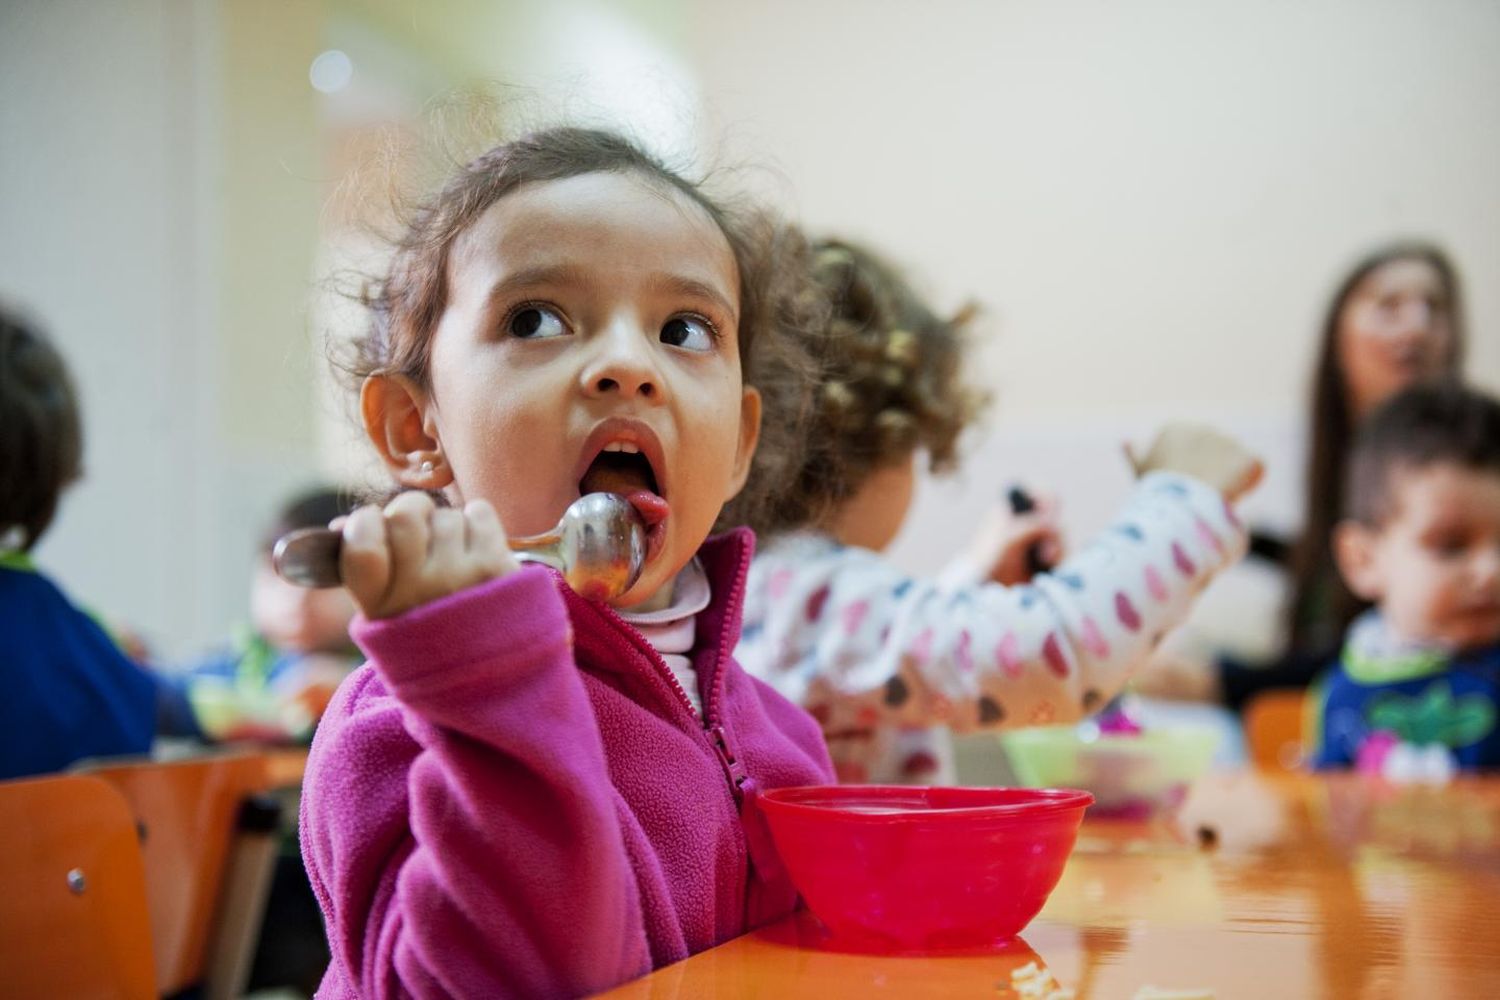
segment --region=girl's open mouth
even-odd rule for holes
[[[665,540],[665,522],[670,512],[669,504],[661,495],[656,474],[645,454],[630,445],[616,443],[605,446],[594,458],[578,483],[579,495],[597,492],[608,492],[623,496],[636,510],[646,525],[646,558],[649,563],[660,551]]]

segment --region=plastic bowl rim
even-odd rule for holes
[[[1088,790],[1069,788],[1030,788],[1022,786],[1006,786],[1002,789],[971,786],[976,790],[999,790],[1049,794],[1039,800],[1019,803],[933,808],[908,811],[852,812],[835,803],[817,804],[789,800],[784,796],[812,789],[844,788],[881,789],[891,788],[910,793],[924,793],[936,788],[956,787],[968,790],[970,786],[838,785],[786,786],[761,793],[758,797],[778,809],[805,815],[834,816],[850,821],[879,823],[902,822],[915,822],[938,817],[944,818],[999,819],[1028,818],[1085,809],[1094,803],[1096,797]]]

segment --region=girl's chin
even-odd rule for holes
[[[673,594],[673,585],[680,566],[673,568],[662,556],[666,538],[658,538],[656,545],[652,547],[649,534],[646,558],[641,575],[636,584],[623,594],[607,603],[616,610],[644,612],[658,610],[670,604]]]

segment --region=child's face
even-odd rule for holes
[[[1340,528],[1338,550],[1344,574],[1354,592],[1379,604],[1388,624],[1403,638],[1439,642],[1461,650],[1500,641],[1500,473],[1473,470],[1451,463],[1438,463],[1422,468],[1391,469],[1392,510],[1377,528],[1347,523]]]
[[[744,483],[759,430],[759,395],[743,384],[738,347],[740,292],[735,258],[723,233],[697,204],[635,176],[601,173],[527,185],[495,202],[452,246],[448,267],[448,300],[432,339],[429,390],[407,387],[415,402],[401,446],[415,453],[427,446],[437,453],[435,480],[411,479],[409,457],[392,463],[407,485],[445,487],[456,504],[482,498],[492,503],[512,536],[540,533],[554,527],[567,507],[583,493],[650,491],[665,500],[670,512],[663,521],[648,515],[648,559],[639,583],[613,604],[633,607],[651,599],[696,552],[724,504]]]
[[[261,558],[256,564],[251,593],[251,616],[253,629],[278,649],[306,653],[342,651],[350,646],[348,630],[355,612],[354,601],[344,588],[310,589],[287,582],[276,573],[268,558]]]
[[[915,490],[917,453],[913,452],[908,456],[873,470],[854,494],[845,500],[832,512],[825,527],[842,543],[883,552],[896,538],[911,506]]]
[[[1397,259],[1377,267],[1360,282],[1345,301],[1338,322],[1338,358],[1356,415],[1367,413],[1398,391],[1409,386],[1437,378],[1446,370],[1452,349],[1451,319],[1441,276],[1429,262],[1419,259]]]

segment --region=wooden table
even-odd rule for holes
[[[1006,953],[881,958],[841,953],[828,943],[817,921],[806,912],[693,957],[607,994],[615,998],[720,998],[959,997],[1010,998],[1011,971],[1035,961],[1080,998],[1129,1000],[1143,987],[1211,990],[1215,998],[1500,998],[1500,777],[1464,778],[1444,788],[1398,788],[1352,775],[1310,776],[1258,773],[1213,776],[1201,782],[1175,822],[1086,821],[1065,874],[1042,913]]]

